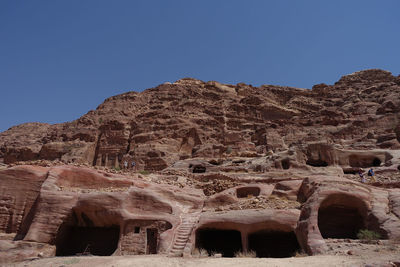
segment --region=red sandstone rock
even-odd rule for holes
[[[388,72],[379,70],[366,70],[342,77],[334,86],[316,86],[311,90],[265,85],[258,88],[242,84],[235,85],[226,85],[215,82],[206,83],[195,79],[183,79],[171,84],[164,84],[141,93],[131,92],[109,98],[95,110],[70,123],[53,125],[33,123],[14,127],[0,134],[0,155],[6,163],[38,159],[59,160],[66,162],[83,162],[99,166],[123,167],[124,162],[135,161],[139,169],[160,170],[169,166],[177,160],[194,157],[220,157],[227,151],[233,154],[254,155],[272,150],[283,150],[290,146],[297,146],[299,139],[304,143],[318,140],[322,143],[334,143],[346,149],[399,148],[399,130],[392,123],[396,118],[400,88],[395,77]],[[305,151],[311,163],[326,158],[327,163],[331,161],[328,151],[318,155]],[[364,138],[368,132],[376,136],[377,140]]]
[[[0,187],[0,232],[13,233],[15,241],[8,240],[0,244],[7,252],[7,261],[34,256],[40,251],[37,244],[47,244],[45,256],[81,253],[85,252],[84,241],[98,236],[107,238],[107,247],[94,247],[92,252],[102,255],[122,255],[164,253],[175,255],[189,254],[209,239],[199,236],[202,231],[223,234],[225,230],[239,233],[238,248],[245,251],[264,241],[267,233],[294,235],[293,248],[298,245],[309,254],[326,253],[326,238],[356,238],[357,230],[368,229],[380,233],[383,239],[400,239],[400,193],[399,185],[400,147],[398,115],[400,87],[399,78],[380,70],[368,70],[344,76],[334,85],[317,84],[312,90],[266,85],[255,87],[243,84],[229,85],[186,78],[171,84],[164,84],[141,93],[131,92],[109,98],[95,110],[72,122],[53,125],[32,123],[16,126],[0,134]],[[360,167],[365,173],[371,166],[375,169],[377,182],[362,184],[357,174]],[[137,164],[132,171],[132,161]]]

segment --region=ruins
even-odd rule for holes
[[[400,77],[386,71],[373,69],[345,75],[333,85],[319,84],[310,89],[304,89],[267,85],[256,87],[245,84],[230,85],[187,78],[171,83],[165,83],[142,92],[129,92],[108,98],[96,110],[92,110],[75,121],[59,124],[29,123],[15,126],[0,134],[0,231],[3,235],[0,246],[5,252],[2,259],[11,262],[41,255],[45,257],[93,254],[102,256],[119,255],[160,254],[190,257],[197,253],[220,254],[224,257],[234,257],[237,252],[255,252],[257,257],[290,258],[297,253],[322,254],[329,252],[327,239],[357,239],[359,231],[365,229],[378,233],[383,240],[400,240]],[[362,183],[358,174],[360,167],[364,173],[374,168],[376,181]]]

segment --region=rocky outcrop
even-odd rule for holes
[[[326,253],[325,238],[355,238],[360,229],[368,229],[380,233],[382,238],[396,240],[400,238],[399,189],[381,189],[332,175],[309,174],[307,179],[288,179],[286,169],[270,174],[281,179],[262,178],[256,173],[244,176],[225,174],[233,180],[240,184],[207,197],[202,190],[168,184],[176,174],[153,174],[146,178],[139,174],[132,175],[112,174],[93,169],[68,166],[60,166],[47,168],[31,166],[18,166],[0,171],[0,187],[2,191],[14,183],[14,198],[4,197],[1,203],[2,213],[0,218],[7,223],[2,225],[2,232],[15,233],[14,242],[8,241],[3,245],[13,247],[8,257],[9,262],[27,246],[19,246],[20,242],[29,242],[33,250],[26,255],[42,251],[34,244],[46,244],[46,255],[73,255],[84,252],[88,243],[93,246],[89,252],[99,255],[127,255],[161,253],[171,253],[175,255],[190,254],[196,248],[219,251],[226,256],[232,256],[236,250],[254,250],[261,257],[271,254],[275,257],[287,257],[301,249],[310,254]],[[199,173],[186,178],[186,185],[201,181],[205,183],[213,176]],[[225,242],[213,243],[212,236],[220,236],[222,240],[232,238],[233,248],[227,247]],[[261,240],[286,240],[277,252],[272,245]],[[93,239],[93,235],[105,237],[106,247],[102,246],[101,240]],[[23,191],[27,185],[37,189],[30,194]],[[247,182],[251,176],[253,183]]]
[[[109,98],[95,110],[90,112],[73,122],[53,125],[32,123],[16,126],[0,134],[0,155],[5,163],[42,159],[49,160],[59,160],[65,163],[86,163],[91,165],[121,168],[127,163],[135,162],[138,169],[151,170],[162,170],[178,160],[195,157],[220,157],[227,153],[245,156],[252,156],[270,151],[281,151],[291,147],[299,148],[299,139],[303,145],[317,140],[321,143],[333,144],[342,149],[370,149],[374,148],[393,149],[400,149],[398,129],[393,125],[393,121],[398,121],[398,96],[400,89],[398,78],[386,71],[378,70],[367,70],[344,76],[334,85],[316,85],[312,90],[266,85],[259,87],[244,84],[230,85],[187,78],[172,83],[166,83],[140,93],[130,92]],[[321,157],[330,160],[329,154],[310,154],[312,151],[306,151],[310,164],[323,164]]]
[[[176,256],[192,254],[196,249],[232,258],[237,252],[254,251],[258,257],[290,257],[302,250],[311,255],[327,252],[330,239],[357,239],[359,231],[365,229],[379,233],[382,239],[396,240],[400,239],[400,151],[399,108],[400,80],[385,70],[367,70],[344,76],[333,85],[318,84],[312,90],[266,85],[255,87],[244,84],[230,85],[187,78],[171,83],[166,83],[140,93],[130,92],[108,98],[97,108],[73,122],[53,125],[32,123],[16,126],[0,134],[0,234],[5,234],[13,240],[0,238],[0,245],[6,252],[9,263],[20,257],[77,255],[91,253],[97,255],[129,255],[163,253]],[[367,183],[361,183],[358,171],[365,174]],[[375,169],[375,177],[366,176],[370,168]]]
[[[400,237],[400,221],[398,217],[389,211],[389,198],[388,191],[371,188],[361,184],[338,179],[328,179],[325,177],[319,177],[311,180],[307,179],[303,182],[301,195],[308,199],[303,205],[299,222],[296,230],[299,241],[309,254],[317,254],[325,252],[327,248],[323,238],[357,238],[358,229],[369,229],[380,234],[382,238],[396,239]]]
[[[28,169],[23,167],[14,167],[16,168],[3,170],[1,173],[0,200],[0,232],[11,233],[22,232],[26,231],[30,220],[31,220],[34,215],[42,185],[47,177],[47,169],[40,167],[29,167]]]

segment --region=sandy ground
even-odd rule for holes
[[[270,266],[272,267],[277,266],[305,266],[309,267],[336,266],[350,266],[354,267],[359,266],[396,266],[392,256],[392,260],[384,258],[372,260],[367,257],[344,255],[331,255],[299,257],[285,258],[281,259],[273,258],[186,258],[175,258],[157,255],[146,255],[144,256],[116,256],[106,257],[92,256],[70,257],[56,257],[23,262],[10,266],[26,266],[51,267],[55,266],[60,267],[73,266],[77,267],[96,266],[130,266],[151,267],[155,266],[170,267],[180,267],[203,266],[201,267],[214,266],[222,267],[237,266],[247,267]],[[399,260],[400,262],[400,255],[398,255]]]
[[[265,266],[305,266],[309,267],[342,266],[349,266],[354,267],[363,266],[368,266],[372,267],[379,266],[400,266],[400,242],[388,240],[378,240],[370,242],[365,242],[360,240],[340,239],[325,239],[328,248],[327,255],[307,256],[304,254],[298,254],[297,257],[285,258],[239,258],[189,257],[180,258],[174,257],[168,257],[164,255],[111,256],[82,256],[60,257],[40,258],[36,257],[17,263],[0,264],[0,266],[8,266],[67,267],[72,266],[76,267],[119,266],[130,266],[151,267],[156,266],[167,267],[216,266],[221,267],[238,266],[242,267]],[[23,255],[25,254],[16,254],[13,256]]]
[[[101,257],[96,256],[90,257],[62,257],[43,259],[27,262],[23,262],[15,266],[38,266],[42,267],[49,266],[74,266],[78,267],[91,266],[134,266],[151,267],[156,266],[171,267],[180,266],[184,267],[197,266],[218,266],[222,267],[235,266],[243,266],[247,267],[258,266],[316,266],[365,266],[356,258],[351,258],[343,256],[318,256],[280,259],[252,258],[173,258],[162,256],[123,256]]]

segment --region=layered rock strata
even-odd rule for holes
[[[167,83],[140,93],[131,92],[109,98],[95,110],[72,122],[54,125],[31,123],[16,126],[0,134],[0,247],[4,249],[8,262],[33,257],[36,251],[40,256],[97,255],[126,255],[149,254],[190,255],[200,251],[210,254],[217,252],[231,258],[238,252],[255,251],[258,257],[289,257],[302,250],[311,255],[327,252],[330,239],[357,239],[359,231],[365,229],[378,233],[382,239],[400,240],[400,142],[399,133],[400,78],[381,70],[368,70],[344,76],[333,85],[317,84],[311,90],[267,85],[258,87],[242,84],[232,85],[188,79]],[[360,183],[359,169],[366,174],[367,183]],[[367,176],[366,171],[372,167],[376,173],[373,178]]]

